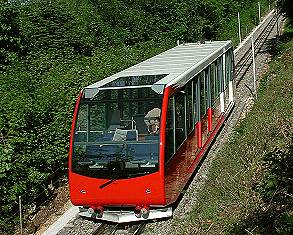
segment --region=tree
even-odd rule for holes
[[[7,1],[1,1],[0,4],[0,71],[6,69],[4,68],[12,62],[12,61],[16,60],[18,56],[24,52],[23,41],[17,21],[18,12],[17,7],[8,3]]]
[[[285,14],[288,18],[290,23],[292,24],[293,22],[293,7],[292,0],[278,0],[277,3],[277,5],[281,12]]]

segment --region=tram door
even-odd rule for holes
[[[221,61],[222,60],[218,59],[211,64],[210,69],[210,92],[211,102],[212,122],[212,129],[214,129],[215,128],[219,118],[221,114],[220,100],[221,86],[221,71],[220,67],[221,65]]]
[[[210,72],[209,67],[200,73],[199,78],[200,97],[200,103],[199,101],[200,107],[200,119],[202,128],[201,129],[202,135],[201,133],[202,139],[202,146],[204,145],[207,140],[209,133],[209,123],[208,110],[210,106],[210,98],[209,100],[210,95],[210,91],[209,80]]]
[[[203,147],[203,146],[214,129],[218,120],[217,120],[221,113],[220,108],[220,97],[221,89],[219,73],[218,74],[217,69],[221,63],[218,62],[218,66],[216,62],[214,62],[204,70],[197,76],[196,87],[197,87],[196,92],[196,100],[195,104],[197,112],[196,123],[197,121],[197,130],[198,146],[199,148]]]
[[[208,87],[209,89],[208,80],[209,73],[207,69],[198,74],[194,83],[194,121],[196,129],[195,133],[197,140],[197,146],[198,148],[202,148],[208,136],[208,118],[207,111],[209,106],[208,101]]]

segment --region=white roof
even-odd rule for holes
[[[153,57],[104,79],[86,87],[85,90],[85,96],[89,98],[93,97],[100,89],[115,89],[115,87],[102,88],[104,85],[122,77],[150,75],[159,75],[166,74],[168,75],[153,84],[148,84],[153,90],[160,94],[163,94],[164,87],[171,86],[180,87],[185,85],[187,81],[199,73],[210,64],[229,49],[233,46],[231,41],[212,41],[214,42],[196,43],[190,43],[182,44],[166,51]]]

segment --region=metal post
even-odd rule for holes
[[[258,2],[258,12],[259,20],[259,24],[261,21],[261,9],[260,2]]]
[[[255,94],[257,97],[256,90],[256,71],[255,56],[254,41],[253,34],[251,37],[251,42],[252,54],[253,70],[253,86]]]
[[[239,11],[238,13],[238,32],[239,38],[239,42],[240,44],[242,40],[241,37],[241,29],[240,16]]]
[[[21,196],[19,196],[19,210],[20,224],[20,234],[22,235],[23,234],[22,221],[22,207],[21,200]]]
[[[271,7],[270,0],[269,1],[269,11],[271,11]]]

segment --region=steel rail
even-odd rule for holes
[[[134,235],[138,235],[142,233],[146,225],[147,224],[143,222],[141,223],[140,223],[129,225],[112,224],[102,223],[96,228],[94,232],[92,232],[92,235]]]
[[[113,224],[101,223],[98,228],[94,229],[96,230],[92,232],[92,235],[114,235],[117,229],[118,225],[119,224]]]
[[[146,225],[146,223],[139,223],[141,224],[132,225],[129,230],[130,230],[129,233],[129,234],[134,235],[138,235],[142,233]]]

